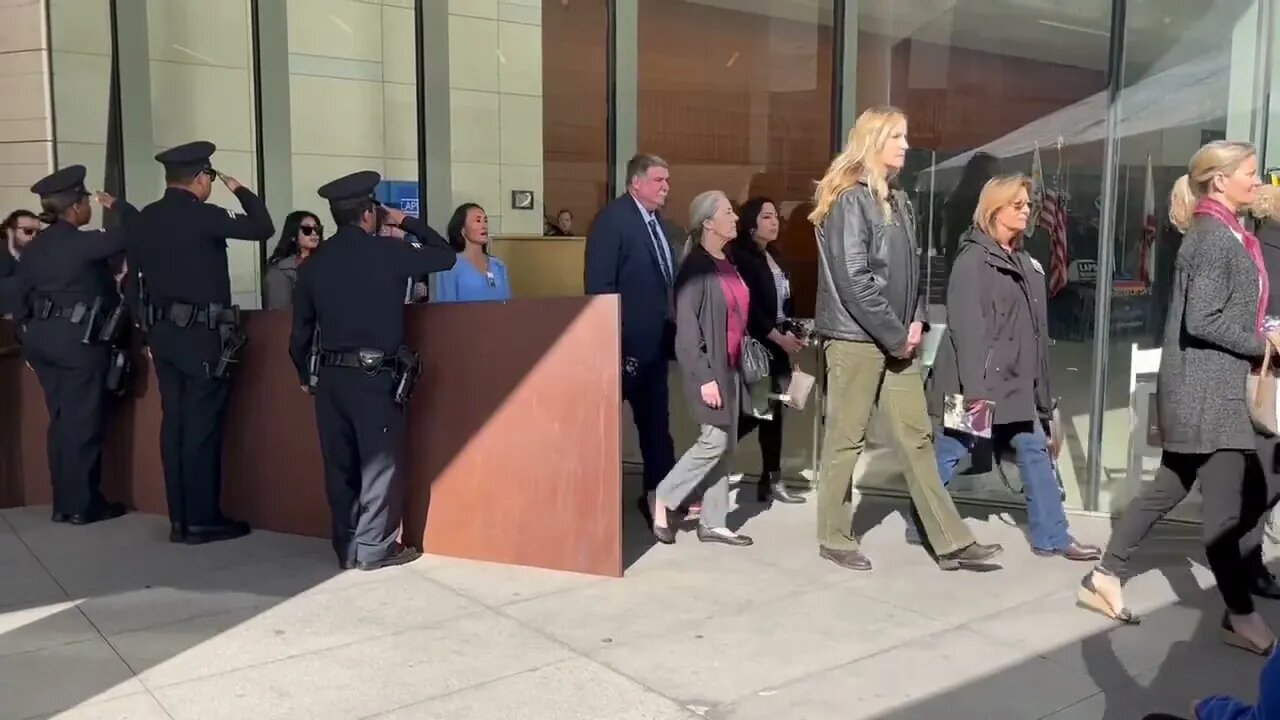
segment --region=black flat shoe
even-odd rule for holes
[[[129,512],[126,506],[120,503],[106,503],[85,514],[74,514],[69,518],[69,522],[73,525],[81,526],[121,517]]]
[[[70,522],[71,516],[70,514],[53,511],[51,517],[51,522],[59,524]]]
[[[225,519],[222,523],[215,525],[203,526],[187,525],[180,541],[191,546],[237,539],[250,534],[251,528],[247,522]]]
[[[697,530],[697,537],[699,541],[707,543],[714,543],[723,544],[736,547],[744,547],[753,545],[754,541],[748,536],[741,534],[737,534],[727,535],[712,531],[699,523]]]
[[[1265,566],[1254,571],[1249,582],[1249,587],[1251,594],[1258,597],[1275,600],[1280,600],[1280,584],[1272,573]]]

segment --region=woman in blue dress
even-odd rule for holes
[[[458,260],[454,267],[433,277],[431,281],[432,302],[470,302],[505,301],[512,298],[505,265],[501,261],[489,255],[487,246],[489,239],[487,216],[483,208],[473,203],[464,203],[455,210],[447,228],[447,239],[458,254]]]

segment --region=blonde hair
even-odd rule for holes
[[[893,217],[889,206],[888,171],[881,162],[880,155],[894,127],[907,119],[905,114],[895,106],[882,106],[867,109],[857,119],[841,152],[834,158],[824,176],[817,184],[814,197],[814,208],[807,218],[815,225],[822,223],[840,197],[860,181],[865,181],[874,196],[879,202],[886,219]]]
[[[691,202],[689,212],[690,221],[689,230],[681,257],[687,257],[692,250],[694,246],[701,243],[704,230],[704,223],[714,217],[717,211],[717,205],[721,199],[727,199],[727,195],[721,190],[708,190],[697,195]]]
[[[1248,208],[1249,213],[1260,220],[1280,221],[1280,188],[1265,182],[1257,191],[1256,199]]]
[[[1229,175],[1237,171],[1246,160],[1256,156],[1256,148],[1248,142],[1218,140],[1206,144],[1194,153],[1188,164],[1188,172],[1176,180],[1170,195],[1169,220],[1184,234],[1191,224],[1195,207],[1199,200],[1210,192],[1214,177],[1220,174]]]
[[[995,217],[1001,209],[1012,204],[1017,197],[1019,190],[1025,190],[1029,201],[1033,188],[1032,181],[1026,174],[1018,173],[1014,174],[997,175],[986,182],[981,190],[973,217],[973,225],[988,235],[995,237]]]

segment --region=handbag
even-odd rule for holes
[[[770,376],[770,355],[768,350],[760,341],[744,331],[739,350],[738,371],[743,381],[748,385],[754,384]],[[734,311],[744,322],[744,328],[747,319],[732,292],[728,294]]]
[[[798,410],[804,410],[808,399],[816,383],[815,377],[801,370],[797,367],[792,367],[789,384],[783,397],[783,403],[789,407]]]
[[[1280,375],[1280,368],[1271,361],[1277,349],[1268,337],[1266,341],[1266,355],[1259,369],[1251,371],[1247,381],[1247,388],[1249,400],[1249,413],[1255,428],[1268,437],[1280,436],[1280,404],[1276,395],[1280,390],[1280,384],[1277,380]]]

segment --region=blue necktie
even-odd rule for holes
[[[656,219],[650,218],[647,223],[654,246],[666,284],[671,285],[673,281],[671,269],[661,236],[657,226]]]

